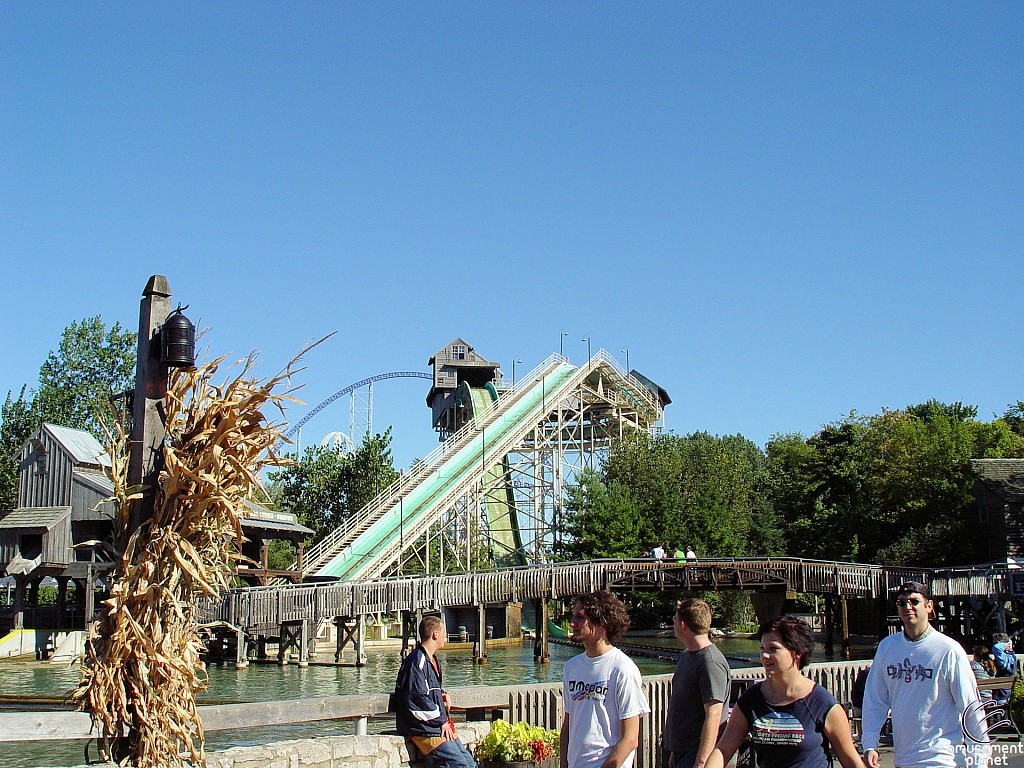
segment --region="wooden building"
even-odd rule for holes
[[[461,338],[456,338],[429,358],[428,364],[433,367],[433,383],[425,400],[432,411],[432,424],[443,439],[457,430],[463,422],[467,405],[460,402],[457,394],[461,384],[476,389],[490,386],[496,388],[501,386],[502,376],[498,363],[486,360]]]
[[[17,580],[13,604],[0,612],[0,636],[14,627],[56,629],[81,627],[92,607],[93,586],[107,587],[104,576],[115,565],[103,547],[90,546],[87,542],[111,540],[114,504],[106,500],[115,493],[109,476],[110,462],[98,440],[89,432],[45,423],[25,442],[19,455],[18,508],[0,516],[0,568]],[[249,584],[265,584],[279,575],[295,582],[301,579],[303,541],[314,532],[298,523],[294,515],[278,513],[254,503],[249,505],[249,517],[243,520],[243,554],[248,560],[237,574]],[[299,557],[297,570],[273,570],[268,567],[267,554],[270,542],[279,539],[294,541]],[[37,606],[39,585],[46,576],[57,580],[57,606]],[[64,604],[69,585],[75,584],[75,605]]]
[[[978,459],[971,462],[976,478],[972,492],[974,499],[972,506],[977,516],[977,522],[987,532],[988,558],[993,561],[1024,560],[1024,459]]]

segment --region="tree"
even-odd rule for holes
[[[561,554],[575,558],[606,557],[642,557],[659,542],[671,548],[692,545],[703,556],[726,556],[744,553],[750,545],[778,549],[781,538],[774,512],[766,505],[767,467],[763,451],[740,435],[719,437],[700,432],[682,436],[672,434],[655,437],[639,434],[615,441],[600,472],[583,472],[576,486],[571,487],[563,528],[565,545]]]
[[[852,413],[840,422],[827,425],[809,439],[797,434],[774,437],[766,447],[771,471],[770,500],[786,524],[787,553],[797,556],[901,565],[940,566],[984,560],[981,537],[985,534],[971,523],[971,491],[974,480],[971,458],[1024,457],[1024,438],[1013,429],[1012,413],[988,423],[977,421],[975,406],[933,400],[867,417]]]
[[[0,510],[10,510],[17,506],[18,481],[18,459],[21,448],[36,426],[32,405],[25,397],[26,387],[23,386],[17,399],[13,399],[9,390],[0,412]]]
[[[70,324],[63,330],[58,350],[50,352],[40,369],[38,386],[34,399],[34,407],[40,421],[90,431],[102,440],[103,434],[99,426],[100,415],[113,396],[134,388],[137,334],[124,329],[116,321],[108,330],[99,315]]]
[[[270,475],[270,493],[275,502],[282,508],[298,515],[300,521],[315,531],[314,541],[318,541],[362,508],[397,477],[390,448],[392,438],[390,427],[385,433],[366,437],[354,453],[349,455],[336,448],[307,447],[301,459],[294,465]]]

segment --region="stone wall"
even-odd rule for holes
[[[207,760],[208,768],[404,768],[419,768],[423,765],[414,746],[399,736],[340,736],[278,742],[265,745],[233,748],[209,754]],[[480,739],[490,731],[490,722],[474,722],[458,724],[458,734],[463,743],[472,750]],[[414,759],[410,761],[410,751]]]
[[[415,747],[401,736],[369,735],[365,736],[339,736],[277,742],[264,745],[240,747],[209,753],[207,757],[207,768],[425,768]],[[490,730],[490,722],[472,722],[457,724],[458,736],[471,751]],[[78,768],[116,768],[111,762]]]

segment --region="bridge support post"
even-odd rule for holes
[[[301,620],[299,643],[299,659],[298,666],[301,668],[308,668],[308,658],[310,631],[310,623],[308,619]]]
[[[242,669],[248,666],[246,638],[244,630],[240,627],[235,627],[235,649],[236,653],[235,664],[235,669]]]
[[[848,660],[851,658],[850,637],[849,627],[847,598],[844,597],[840,599],[842,644],[841,645],[841,655],[844,660]]]
[[[410,613],[407,611],[400,611],[399,613],[401,621],[402,629],[401,658],[405,659],[408,655],[410,651],[409,645],[410,635]]]
[[[487,664],[486,637],[486,605],[482,603],[478,605],[478,610],[476,640],[474,644],[474,661],[478,664]]]
[[[831,657],[834,652],[833,638],[834,626],[835,602],[834,596],[829,595],[825,595],[825,626],[824,651],[826,656]]]
[[[356,662],[356,667],[364,667],[367,663],[367,659],[365,651],[365,616],[361,615],[357,617],[356,633],[354,643]]]
[[[535,662],[544,663],[550,663],[548,623],[548,598],[540,598],[535,600],[535,614],[536,632],[534,648],[534,658]]]

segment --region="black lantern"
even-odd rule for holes
[[[184,308],[180,306],[168,317],[160,331],[161,343],[161,363],[167,367],[188,368],[195,368],[195,337],[196,333],[194,325],[182,313]]]

